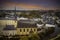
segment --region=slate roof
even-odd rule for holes
[[[48,22],[45,24],[50,24],[54,25],[56,23],[52,22]]]
[[[17,29],[13,26],[15,25],[6,25],[6,27],[2,30],[15,30]]]
[[[32,24],[37,23],[35,21],[31,20],[20,20],[19,22],[23,23],[27,23]]]
[[[18,20],[18,24],[17,27],[20,28],[33,28],[37,27],[36,22],[29,20],[20,20],[19,22]]]
[[[17,20],[14,18],[1,18],[0,16],[0,20]]]

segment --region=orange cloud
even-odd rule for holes
[[[48,9],[46,10],[53,9],[55,8],[46,8],[40,5],[36,5],[30,4],[20,3],[16,3],[10,2],[12,3],[5,3],[5,7],[14,7],[14,6],[25,9],[40,9],[45,10]]]

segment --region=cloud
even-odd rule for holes
[[[1,0],[0,3],[1,1],[0,6],[1,7],[4,9],[14,9],[15,5],[17,9],[59,9],[60,8],[58,0],[56,3],[56,0],[7,0],[3,1]],[[58,2],[58,3],[57,4],[57,2]]]

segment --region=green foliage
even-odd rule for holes
[[[22,36],[21,35],[20,40],[29,40],[28,37],[29,36]]]
[[[31,18],[41,18],[39,11],[30,11],[29,15],[27,14],[25,13],[27,12],[22,12],[20,15],[20,17],[24,17]]]
[[[29,40],[40,40],[40,37],[36,34],[32,34],[29,38]]]
[[[51,27],[47,29],[43,29],[41,30],[43,31],[38,34],[41,40],[48,40],[50,38],[50,34],[52,34],[53,33],[55,28],[52,27],[51,29]]]
[[[51,27],[47,29],[47,34],[52,34],[54,32],[55,28],[53,27]]]
[[[58,34],[58,35],[52,38],[49,39],[51,40],[60,40],[60,34]]]
[[[43,31],[38,34],[38,35],[40,38],[42,40],[46,37],[46,31],[43,30]]]
[[[21,35],[20,40],[40,40],[40,37],[36,34],[32,34],[30,35],[26,36],[22,36]]]
[[[59,37],[54,40],[60,40],[60,37]]]
[[[31,16],[35,18],[41,18],[39,11],[31,11],[30,13],[30,17]]]
[[[4,12],[0,12],[0,17],[5,17],[6,15],[6,13]]]

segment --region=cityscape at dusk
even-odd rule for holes
[[[0,0],[0,5],[1,9],[8,9],[6,10],[10,9],[14,10],[15,5],[17,9],[17,10],[24,9],[37,9],[46,10],[50,10],[48,9],[52,10],[56,9],[54,10],[59,9],[60,9],[60,0]]]
[[[0,40],[60,40],[60,0],[0,0]]]

